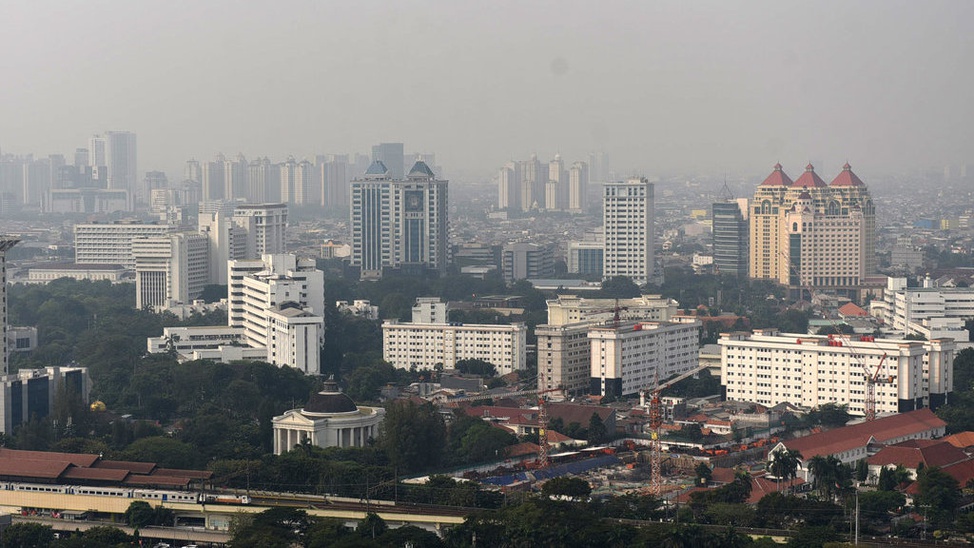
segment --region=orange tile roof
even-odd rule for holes
[[[783,442],[787,448],[800,451],[805,460],[818,455],[829,455],[844,452],[859,447],[865,447],[871,438],[880,443],[898,438],[945,427],[946,423],[927,408],[880,418],[870,422],[864,422],[849,426],[842,427]]]
[[[944,437],[943,440],[961,449],[974,446],[974,432],[970,431],[964,431],[966,432],[961,432]]]
[[[13,458],[0,458],[0,477],[34,478],[55,479],[59,478],[72,464],[66,461],[36,460]]]
[[[942,467],[969,459],[967,455],[956,447],[945,441],[925,440],[911,440],[905,442],[885,447],[875,454],[867,459],[868,464],[881,466],[902,464],[905,468],[917,469],[921,462],[927,467],[932,466]]]
[[[76,466],[89,467],[99,460],[100,456],[92,454],[82,454],[53,452],[35,451],[17,450],[4,448],[0,448],[0,460],[11,459],[22,459],[38,461],[55,461],[71,463]]]
[[[101,460],[92,467],[97,468],[121,470],[126,470],[135,474],[148,475],[152,473],[158,465],[154,463],[127,461]]]
[[[62,478],[82,481],[87,480],[123,482],[130,473],[128,470],[120,469],[81,468],[76,467],[71,467],[61,476]]]

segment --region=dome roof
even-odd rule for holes
[[[302,411],[309,413],[334,414],[357,412],[358,408],[351,398],[341,392],[337,385],[332,379],[325,383],[323,390],[312,396]]]

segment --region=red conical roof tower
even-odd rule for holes
[[[865,186],[863,182],[852,171],[849,163],[845,163],[842,172],[839,173],[831,183],[831,186],[837,186],[854,187]]]
[[[783,171],[780,163],[776,163],[773,172],[762,182],[760,186],[789,186],[793,184],[792,180]]]
[[[791,185],[794,187],[802,187],[806,188],[815,187],[825,187],[828,185],[815,173],[813,165],[809,163],[806,167],[804,173]]]

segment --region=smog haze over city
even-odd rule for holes
[[[404,141],[414,150],[434,151],[455,178],[485,180],[502,162],[531,155],[581,157],[595,150],[608,151],[620,175],[711,172],[764,173],[775,160],[796,169],[811,159],[834,171],[848,159],[865,174],[966,163],[974,156],[971,128],[974,120],[974,43],[969,32],[974,4],[966,1],[750,2],[598,2],[516,1],[222,2],[5,2],[0,9],[0,121],[0,148],[8,153],[68,153],[99,131],[122,128],[139,134],[139,170],[158,169],[177,175],[186,159],[222,153],[281,157],[364,150],[378,141]]]

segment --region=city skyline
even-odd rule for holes
[[[209,158],[219,153],[301,158],[323,152],[366,151],[377,142],[405,142],[445,157],[453,180],[487,179],[504,161],[531,155],[582,158],[599,149],[610,153],[621,178],[638,173],[652,175],[694,171],[760,173],[770,160],[789,165],[839,166],[851,160],[868,176],[880,170],[967,164],[974,155],[966,122],[974,114],[968,100],[974,79],[967,67],[973,48],[962,27],[974,12],[974,5],[962,2],[892,3],[875,1],[822,5],[772,2],[668,5],[615,2],[567,7],[548,2],[483,6],[429,0],[407,9],[392,3],[322,7],[293,1],[288,8],[215,2],[192,6],[165,4],[134,6],[119,1],[84,7],[61,2],[56,11],[27,4],[6,6],[0,46],[11,53],[0,63],[10,84],[0,91],[0,150],[18,154],[69,154],[94,134],[112,128],[139,134],[140,172],[157,169],[176,175],[187,158]],[[43,16],[48,33],[36,33],[27,22]],[[321,80],[329,86],[298,85]]]

